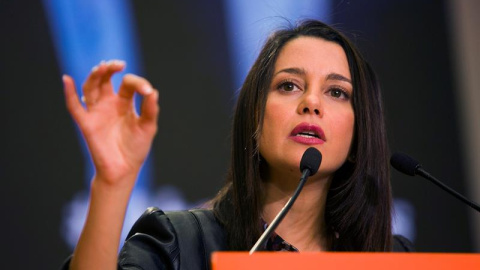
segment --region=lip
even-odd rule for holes
[[[288,138],[289,138],[296,142],[303,144],[311,145],[322,144],[327,141],[326,140],[325,135],[322,129],[317,125],[312,124],[308,123],[300,123],[292,130]],[[318,137],[308,137],[298,136],[298,134],[303,132],[313,132]]]

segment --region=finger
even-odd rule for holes
[[[133,100],[134,93],[137,92],[143,96],[151,94],[153,91],[151,84],[145,79],[139,76],[132,74],[126,74],[123,78],[118,94],[118,96],[128,101]]]
[[[111,78],[113,74],[122,70],[125,68],[126,64],[124,61],[118,60],[112,60],[107,62],[101,61],[97,66],[93,67],[91,72],[89,76],[85,82],[83,86],[83,95],[82,100],[88,107],[98,102],[102,97],[114,94],[113,87],[111,82]]]
[[[85,81],[82,87],[83,93],[82,100],[87,106],[87,107],[96,103],[98,99],[99,93],[100,84],[102,76],[106,71],[106,61],[101,61],[97,66],[93,67],[91,72]]]
[[[112,95],[114,92],[112,83],[111,78],[114,74],[123,70],[126,66],[126,65],[125,61],[119,60],[111,60],[105,63],[106,67],[106,71],[101,75],[100,86],[99,98],[106,97],[104,96]]]
[[[144,96],[144,100],[143,100],[141,109],[140,122],[144,129],[150,127],[156,129],[158,116],[160,109],[158,102],[159,93],[155,90],[154,90],[149,94]]]
[[[74,81],[71,77],[67,75],[63,75],[62,80],[63,80],[65,97],[66,106],[68,110],[77,123],[79,123],[85,112],[85,110],[82,105],[78,97],[78,95],[76,91]]]

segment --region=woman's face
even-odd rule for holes
[[[269,173],[292,174],[300,174],[299,167],[300,160],[305,150],[310,147],[315,147],[321,152],[323,157],[318,176],[323,177],[329,176],[339,168],[345,161],[348,155],[352,142],[354,126],[354,114],[351,100],[353,91],[348,63],[344,50],[338,44],[314,37],[299,37],[288,42],[281,51],[276,62],[274,72],[267,99],[262,132],[259,141],[259,147],[260,153],[266,161]]]

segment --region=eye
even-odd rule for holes
[[[348,100],[350,97],[348,93],[344,90],[340,88],[335,87],[335,88],[330,89],[328,92],[329,95],[335,98],[346,100]]]
[[[277,89],[286,92],[291,92],[299,89],[297,85],[290,81],[285,81],[283,82],[282,82],[278,85]]]

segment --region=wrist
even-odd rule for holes
[[[103,175],[99,174],[95,174],[92,180],[91,184],[91,188],[97,190],[114,191],[131,190],[134,186],[139,173],[135,172],[119,176],[111,177],[107,177]]]

